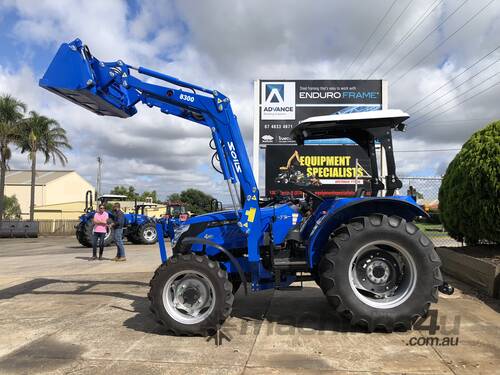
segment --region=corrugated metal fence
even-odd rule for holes
[[[77,225],[79,221],[77,220],[39,220],[39,235],[73,235],[75,232],[75,225]]]

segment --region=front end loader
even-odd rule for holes
[[[149,297],[153,314],[171,333],[186,335],[211,334],[219,328],[230,314],[236,290],[242,287],[245,294],[271,288],[283,290],[295,282],[314,280],[321,288],[332,307],[353,325],[360,325],[368,331],[410,329],[417,317],[426,315],[431,303],[437,302],[438,290],[448,291],[441,275],[439,258],[432,243],[413,222],[414,218],[427,215],[410,197],[394,195],[401,185],[396,173],[392,148],[392,131],[402,130],[408,115],[400,110],[388,110],[340,114],[308,118],[293,130],[293,137],[300,144],[309,139],[348,137],[360,145],[369,155],[371,163],[371,188],[369,192],[359,191],[354,198],[324,199],[304,189],[305,199],[291,199],[280,202],[261,200],[237,120],[233,113],[229,99],[218,91],[201,87],[143,67],[134,67],[121,61],[103,62],[94,57],[79,39],[61,46],[40,83],[45,88],[99,115],[127,118],[137,113],[135,106],[139,103],[158,108],[165,114],[177,116],[208,127],[212,135],[211,147],[215,150],[220,169],[232,197],[233,209],[191,217],[175,229],[172,257],[167,256],[161,225],[157,225],[161,262],[152,279]],[[388,175],[383,183],[377,173],[377,160],[375,156],[375,142],[380,142],[387,155]],[[142,79],[140,75],[156,78],[165,84],[154,84]]]

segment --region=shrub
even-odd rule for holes
[[[179,194],[175,193],[169,196],[169,201],[181,202],[185,205],[187,210],[196,215],[202,214],[208,212],[210,207],[211,202],[214,198],[210,195],[203,192],[197,189],[191,188],[183,191]]]
[[[21,209],[16,196],[14,194],[12,197],[4,196],[4,203],[5,205],[4,216],[6,220],[20,220],[21,218]]]
[[[452,237],[460,241],[464,240],[469,244],[474,244],[484,241],[500,243],[500,120],[491,123],[483,129],[472,135],[449,165],[443,178],[439,193],[441,219],[445,228]]]

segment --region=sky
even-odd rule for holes
[[[461,145],[474,133],[493,120],[500,119],[500,73],[498,61],[500,57],[500,0],[388,0],[244,1],[232,0],[132,1],[0,0],[0,94],[8,93],[26,103],[29,108],[57,120],[67,131],[73,149],[67,152],[69,162],[66,168],[75,170],[92,183],[96,180],[97,154],[103,157],[103,191],[108,192],[114,185],[134,185],[138,191],[157,190],[163,200],[169,194],[191,187],[205,191],[228,203],[229,198],[224,181],[210,166],[209,132],[207,128],[178,118],[164,115],[157,110],[138,106],[139,113],[128,119],[98,116],[40,88],[38,82],[61,43],[79,38],[88,45],[93,55],[104,61],[122,60],[131,65],[147,67],[205,87],[216,89],[230,98],[251,159],[254,104],[253,81],[257,79],[383,79],[389,82],[389,108],[406,110],[410,115],[407,132],[395,136],[394,146],[399,176],[441,176]],[[12,168],[29,168],[27,156],[15,151],[10,164]],[[39,169],[62,169],[60,165],[40,163]]]

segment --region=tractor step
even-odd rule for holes
[[[299,251],[303,249],[296,249],[293,255],[290,252],[290,250],[285,249],[279,251],[274,255],[273,260],[273,268],[283,270],[308,270],[308,263],[305,256],[305,251]]]
[[[273,264],[273,268],[275,269],[286,270],[304,270],[308,268],[308,264],[307,261],[302,258],[275,258]]]
[[[285,291],[299,291],[303,290],[303,286],[299,285],[295,286],[279,287],[275,287],[276,290]]]
[[[275,253],[273,257],[273,268],[281,270],[288,270],[305,271],[308,269],[308,265],[307,260],[305,254],[306,254],[305,249],[294,249],[292,253],[287,249],[283,249]]]
[[[275,279],[274,282],[274,289],[276,290],[289,291],[298,291],[303,289],[302,285],[302,281],[300,285],[301,286],[292,286],[290,285],[286,286],[282,286],[281,274],[281,270],[279,269],[275,269],[274,274]]]

